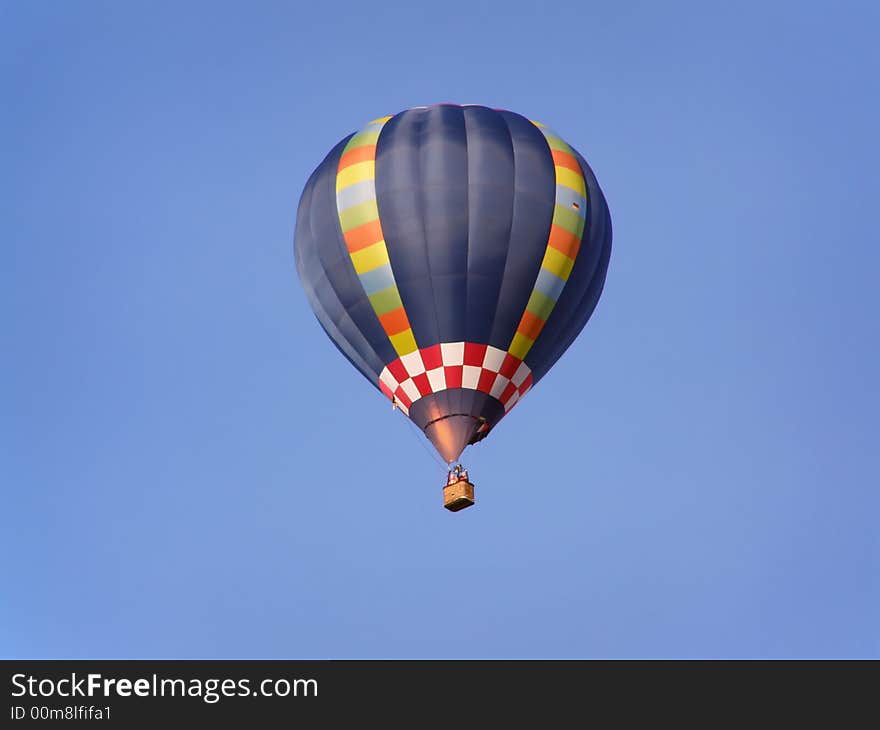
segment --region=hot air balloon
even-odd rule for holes
[[[550,369],[586,325],[601,295],[610,256],[612,233],[609,209],[593,173],[582,156],[547,126],[506,110],[444,104],[417,108],[374,120],[337,144],[316,168],[305,185],[298,208],[294,246],[297,270],[310,304],[322,328],[349,362],[424,433],[450,468],[444,491],[446,508],[456,511],[473,504],[473,485],[458,461],[465,447],[485,438]]]

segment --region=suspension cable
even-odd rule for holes
[[[414,438],[419,442],[422,447],[429,455],[435,463],[437,463],[444,473],[448,473],[449,467],[435,452],[431,450],[429,446],[425,443],[424,435],[412,421],[404,414],[402,414],[409,425],[411,427]]]

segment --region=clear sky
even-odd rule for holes
[[[871,2],[450,2],[436,3],[0,2],[0,244],[0,657],[432,658],[443,657],[863,657],[880,655],[878,544],[878,203],[880,192],[878,4]],[[605,292],[592,321],[568,353],[487,440],[464,453],[477,487],[478,506],[454,515],[441,508],[443,472],[402,417],[337,353],[314,319],[295,274],[292,241],[298,197],[309,174],[335,142],[377,116],[437,102],[482,103],[545,121],[588,158],[606,194],[614,222],[614,245]]]

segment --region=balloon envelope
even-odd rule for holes
[[[478,106],[441,105],[414,109],[374,120],[336,145],[309,178],[299,203],[294,246],[298,272],[312,309],[325,332],[350,362],[423,431],[446,461],[456,461],[466,446],[486,436],[566,350],[590,318],[603,288],[611,247],[611,222],[607,204],[593,173],[581,155],[547,127],[515,113]]]

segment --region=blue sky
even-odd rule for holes
[[[878,318],[876,205],[880,190],[878,9],[875,3],[553,3],[506,2],[388,3],[1,3],[0,8],[0,242],[0,403],[0,657],[430,658],[435,657],[874,657],[880,654],[877,515]],[[291,251],[296,205],[305,179],[335,142],[377,116],[436,102],[483,103],[545,121],[587,157],[604,189],[614,220],[614,246],[605,292],[592,322],[550,373],[487,440],[466,452],[479,504],[457,515],[441,509],[442,471],[399,415],[338,355],[313,318],[297,280]]]

